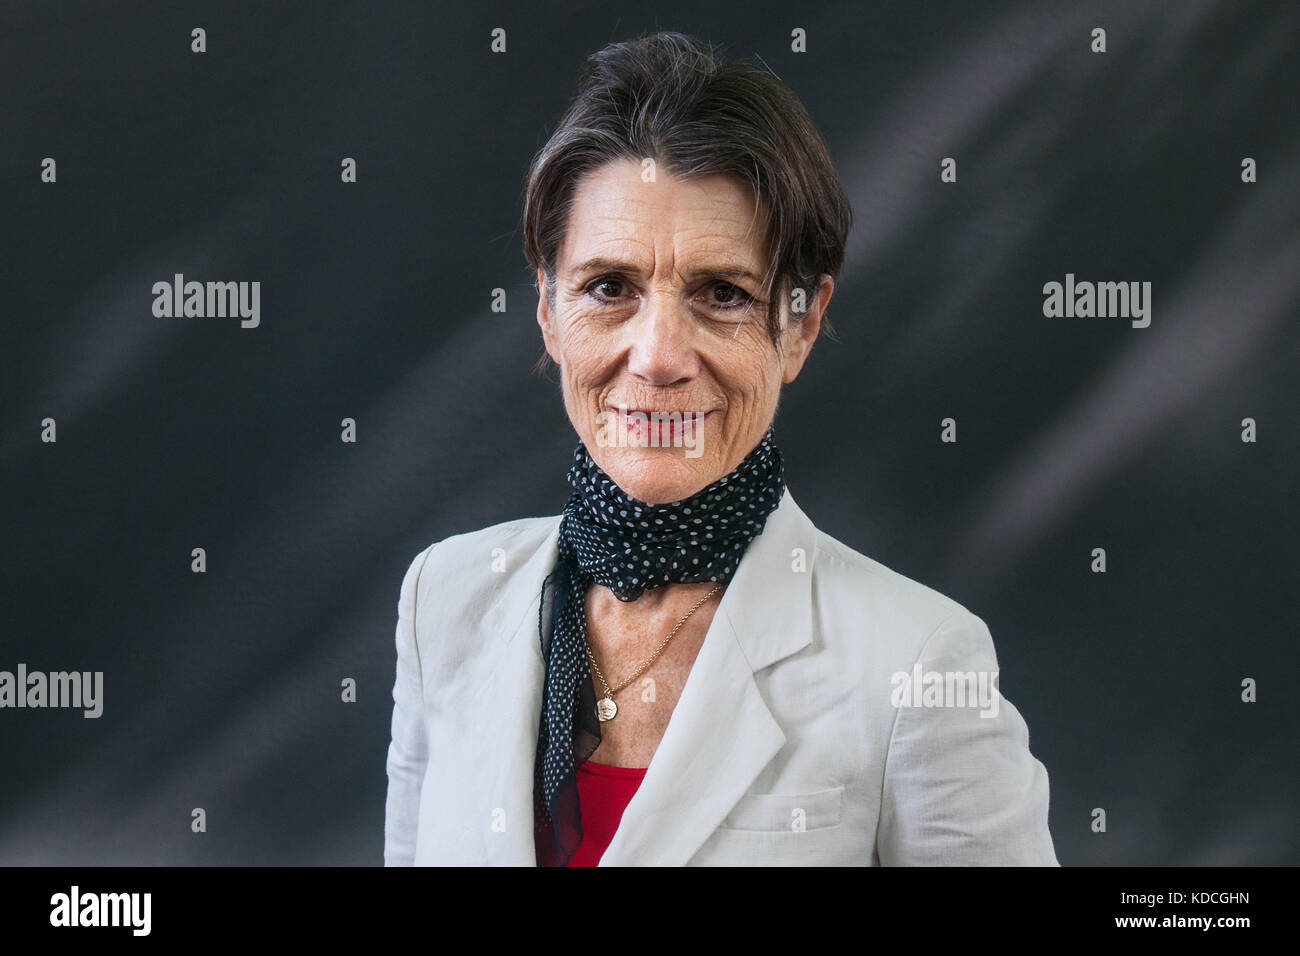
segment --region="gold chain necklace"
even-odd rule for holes
[[[596,708],[598,719],[602,722],[610,720],[616,716],[617,707],[612,697],[642,674],[656,659],[686,621],[698,608],[724,585],[718,584],[691,607],[679,621],[669,634],[659,645],[649,659],[642,664],[631,676],[612,689],[605,680],[601,672],[589,645],[587,649],[589,658],[597,676],[605,690],[605,696],[597,701]]]

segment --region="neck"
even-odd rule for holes
[[[644,591],[636,600],[628,602],[620,601],[609,588],[593,583],[588,595],[588,609],[591,614],[610,619],[642,619],[661,614],[677,617],[716,587],[716,583],[707,581],[698,583],[674,583]],[[725,591],[725,585],[709,602],[715,603]]]

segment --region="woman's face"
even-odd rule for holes
[[[775,414],[781,386],[797,377],[817,335],[834,283],[827,274],[804,315],[791,318],[788,301],[782,304],[782,346],[775,348],[767,332],[758,282],[766,264],[762,236],[754,219],[753,196],[745,183],[720,174],[681,180],[658,169],[654,182],[643,181],[641,163],[630,159],[610,162],[587,175],[576,187],[565,239],[557,255],[554,308],[542,293],[537,314],[548,354],[560,367],[567,416],[597,464],[631,497],[654,504],[684,499],[735,468],[763,437]]]

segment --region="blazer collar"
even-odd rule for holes
[[[787,740],[760,693],[753,674],[808,646],[812,639],[811,577],[817,531],[786,489],[760,534],[750,542],[720,602],[658,748],[601,861],[601,865],[684,865],[728,814]],[[506,748],[484,741],[483,752],[500,755],[490,766],[477,759],[475,777],[484,800],[494,795],[519,807],[532,808],[533,767],[544,673],[538,638],[539,599],[542,583],[558,556],[558,516],[547,538],[519,571],[503,580],[502,596],[483,620],[508,646],[494,680],[503,700],[516,702],[485,730],[493,733],[512,726]],[[488,837],[484,843],[491,863],[533,865],[536,859],[530,819]]]

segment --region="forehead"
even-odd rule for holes
[[[709,174],[683,179],[657,168],[654,181],[646,182],[640,162],[629,158],[608,162],[584,176],[574,191],[565,236],[558,255],[558,266],[562,270],[595,257],[621,256],[635,262],[649,262],[670,255],[674,260],[712,258],[762,273],[765,238],[760,210],[756,210],[752,190],[742,179],[722,174]]]

